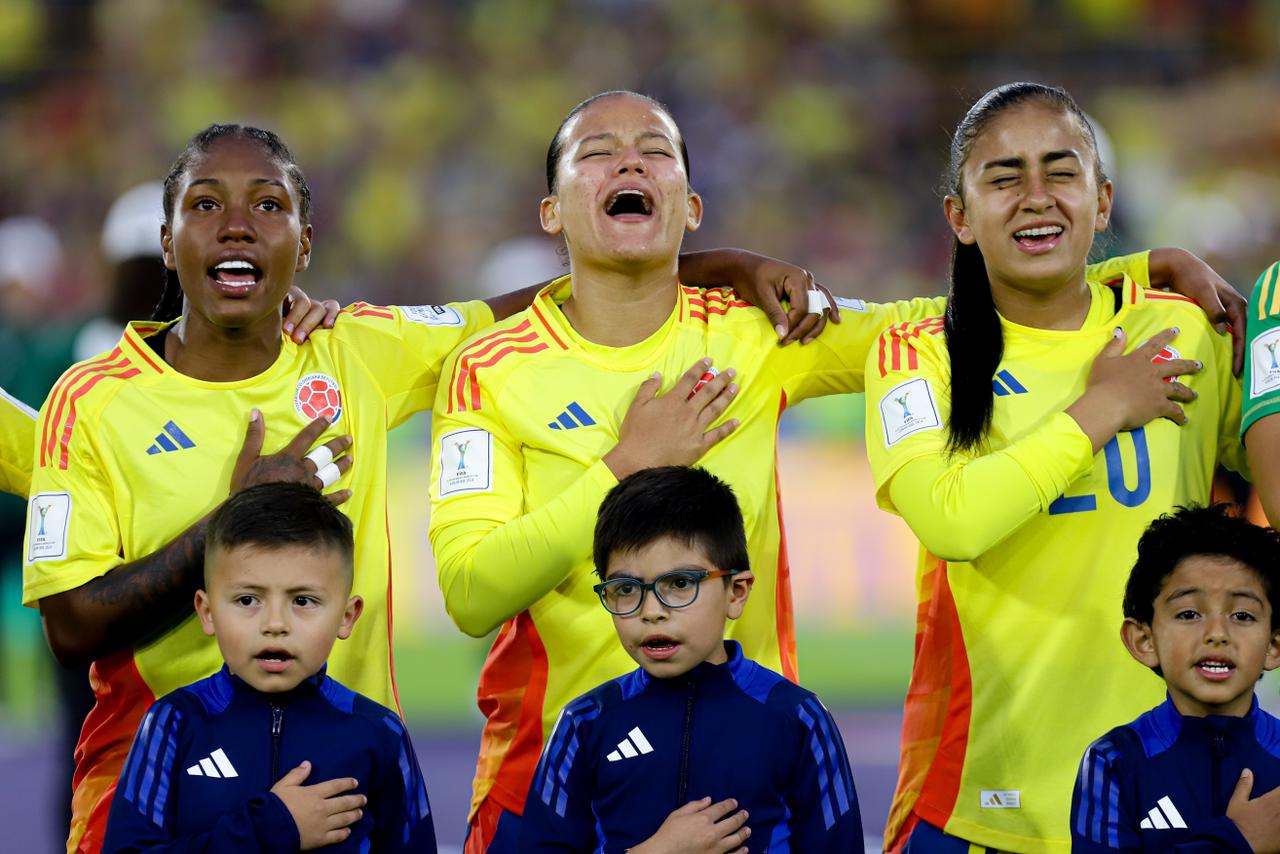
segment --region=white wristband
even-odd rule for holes
[[[315,475],[322,483],[322,488],[327,488],[333,485],[341,476],[341,472],[336,464],[329,463],[317,471]]]
[[[317,473],[331,463],[334,457],[332,450],[326,444],[319,446],[307,454],[305,458],[311,461],[316,466]]]

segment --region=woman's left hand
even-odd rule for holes
[[[313,301],[302,289],[295,285],[290,288],[284,304],[283,331],[297,343],[302,344],[317,327],[330,328],[334,326],[341,307],[336,300]]]

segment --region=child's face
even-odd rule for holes
[[[1198,555],[1182,559],[1164,582],[1155,602],[1153,620],[1149,626],[1128,618],[1121,633],[1132,656],[1149,667],[1160,666],[1173,702],[1181,713],[1192,716],[1219,715],[1244,716],[1252,705],[1254,686],[1263,671],[1280,665],[1280,635],[1272,630],[1272,610],[1259,574],[1247,566],[1227,557]]]
[[[359,596],[348,596],[350,588],[349,572],[339,551],[289,547],[272,549],[244,546],[226,550],[216,548],[207,557],[207,588],[196,592],[195,604],[205,635],[215,636],[220,650],[232,673],[260,692],[286,692],[321,669],[336,639],[348,638],[364,604]]]
[[[704,579],[692,604],[675,610],[663,605],[652,590],[646,591],[640,609],[625,617],[614,616],[613,620],[620,639],[628,654],[650,675],[660,678],[670,678],[682,675],[704,661],[719,664],[727,660],[723,642],[725,620],[739,618],[754,580],[748,571],[727,578]],[[661,538],[637,550],[611,553],[605,580],[623,577],[649,582],[672,570],[713,571],[720,568],[710,562],[700,548],[689,546],[673,538]]]

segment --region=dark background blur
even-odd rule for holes
[[[1097,122],[1118,202],[1113,250],[1176,244],[1200,253],[1243,291],[1280,250],[1280,3],[1257,0],[762,0],[747,2],[600,0],[269,0],[211,3],[0,0],[0,384],[35,407],[71,358],[84,358],[95,319],[108,312],[119,262],[100,243],[110,202],[138,182],[160,179],[191,135],[213,121],[239,121],[276,129],[296,153],[313,190],[316,237],[312,268],[299,282],[315,296],[415,304],[487,295],[537,281],[560,269],[554,246],[536,227],[547,143],[567,110],[592,93],[620,86],[667,101],[689,142],[694,186],[706,199],[707,216],[689,248],[736,245],[796,260],[844,295],[880,300],[943,292],[950,235],[940,214],[939,191],[950,130],[972,100],[993,85],[1024,78],[1065,85]],[[893,777],[896,717],[911,657],[913,542],[900,523],[874,510],[861,449],[861,402],[848,399],[807,403],[783,421],[782,473],[795,560],[802,678],[840,711],[871,836],[878,834]],[[397,559],[397,664],[407,718],[416,730],[442,841],[458,844],[479,723],[471,697],[485,645],[458,635],[441,610],[424,533],[427,419],[421,417],[395,433],[392,491]],[[56,799],[64,798],[53,675],[34,614],[17,604],[22,502],[0,502],[0,690],[0,819],[19,851],[56,849]]]

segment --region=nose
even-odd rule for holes
[[[274,601],[269,603],[264,610],[264,617],[261,628],[264,635],[275,636],[289,634],[289,625],[288,616],[289,610],[287,602]]]
[[[1206,617],[1204,641],[1209,644],[1225,644],[1229,641],[1228,624],[1229,618],[1223,615],[1214,615]]]
[[[616,170],[616,174],[621,175],[630,173],[635,174],[645,174],[647,170],[639,150],[636,146],[625,146],[620,153]]]
[[[225,209],[219,225],[218,238],[221,242],[244,241],[252,242],[256,237],[252,222],[247,212],[236,205],[228,205]]]
[[[649,590],[645,593],[640,612],[640,616],[644,622],[658,622],[665,621],[669,615],[669,610],[658,598],[655,591]]]
[[[1055,203],[1053,197],[1048,190],[1048,184],[1043,175],[1032,173],[1028,177],[1024,185],[1025,189],[1022,200],[1022,207],[1025,211],[1038,213],[1053,207]]]

